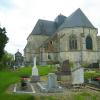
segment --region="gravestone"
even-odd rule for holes
[[[49,73],[48,78],[48,89],[57,88],[58,84],[57,83],[57,76],[53,73]]]
[[[71,69],[69,65],[69,60],[64,60],[66,61],[63,61],[62,65],[58,67],[57,66],[57,70],[56,74],[65,75],[70,75],[71,73]]]
[[[69,65],[69,60],[65,60],[65,62],[64,60],[62,64],[60,68],[59,66],[56,73],[57,77],[57,80],[61,82],[62,85],[69,85],[71,82],[71,69]]]
[[[34,57],[34,65],[32,69],[32,80],[30,81],[35,82],[39,81],[40,77],[39,79],[38,69],[36,65],[36,57]]]
[[[47,77],[48,77],[48,79],[47,84],[42,82],[38,82],[37,84],[39,87],[41,92],[62,92],[63,91],[62,87],[59,86],[57,82],[57,77],[55,73],[49,73]]]
[[[61,73],[66,75],[70,75],[71,74],[71,70],[69,64],[69,60],[64,60],[66,61],[63,61],[61,68]]]
[[[84,82],[84,68],[82,67],[81,66],[79,62],[76,62],[74,65],[74,66],[71,72],[72,72],[72,82],[73,86],[75,84],[79,85],[77,84],[83,84]]]

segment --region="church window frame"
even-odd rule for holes
[[[73,34],[69,36],[69,49],[72,50],[76,50],[77,48],[77,38],[75,34]]]
[[[88,50],[92,50],[93,48],[93,41],[90,35],[89,34],[86,38],[86,49]]]
[[[48,51],[47,54],[47,59],[49,60],[53,59],[51,57],[51,55]]]

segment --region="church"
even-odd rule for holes
[[[55,63],[61,63],[66,60],[68,60],[71,62],[80,62],[83,64],[89,64],[96,63],[100,63],[100,36],[98,36],[98,29],[94,26],[93,25],[79,7],[77,10],[67,17],[61,14],[56,17],[54,21],[50,21],[42,19],[39,19],[36,24],[34,28],[27,38],[27,43],[24,49],[24,60],[26,64],[31,64],[33,63],[33,59],[36,55],[37,60],[37,64],[46,65],[44,64]]]

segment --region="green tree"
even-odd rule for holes
[[[7,52],[6,51],[2,57],[0,64],[0,69],[3,69],[12,67],[14,64],[14,56],[11,54]]]
[[[4,54],[4,50],[5,46],[8,41],[8,37],[6,35],[6,29],[5,28],[1,28],[0,26],[0,62],[2,58],[2,57]]]

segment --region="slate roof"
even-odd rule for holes
[[[46,20],[39,19],[32,32],[31,33],[31,34],[36,35],[41,35],[39,34],[44,35],[52,35],[56,30],[56,26],[55,22]]]
[[[61,14],[60,14],[56,17],[55,22],[57,24],[57,28],[65,21],[67,17]]]
[[[61,25],[59,29],[62,29],[68,27],[66,28],[73,27],[82,27],[95,28],[89,20],[81,10],[79,7],[77,10],[68,17],[66,18],[65,22]]]
[[[81,10],[79,7],[77,10],[68,17],[66,17],[63,15],[58,15],[55,20],[56,21],[52,21],[44,20],[39,19],[34,28],[32,32],[31,33],[31,34],[36,35],[41,35],[39,34],[44,35],[49,35],[50,36],[55,33],[55,32],[60,30],[64,28],[80,27],[82,27],[95,28],[89,20]]]

